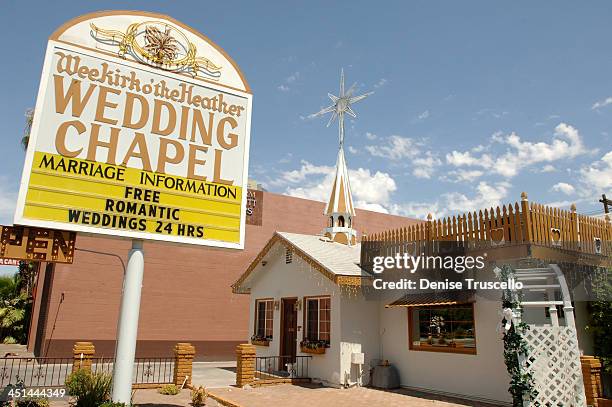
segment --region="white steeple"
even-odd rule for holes
[[[352,96],[355,86],[354,84],[345,94],[344,75],[343,69],[341,72],[339,96],[328,94],[333,104],[310,116],[315,117],[328,113],[332,113],[328,126],[337,118],[339,123],[339,149],[336,166],[336,173],[329,201],[324,213],[328,218],[328,226],[324,232],[327,237],[333,241],[349,245],[356,245],[357,232],[352,228],[355,215],[347,167],[344,154],[344,118],[346,113],[356,119],[356,113],[352,110],[351,105],[369,96],[372,92],[357,96]]]
[[[353,219],[356,215],[353,204],[348,171],[345,159],[343,146],[341,145],[339,149],[336,166],[336,175],[332,187],[331,194],[324,213],[328,218],[328,226],[324,231],[326,236],[332,240],[337,242],[351,245],[356,244],[357,233],[353,228]]]

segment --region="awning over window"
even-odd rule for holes
[[[475,302],[474,295],[474,291],[462,290],[453,290],[451,291],[446,291],[423,293],[415,293],[407,294],[395,301],[385,306],[386,308],[397,307],[412,307],[421,306],[444,305],[466,304]]]

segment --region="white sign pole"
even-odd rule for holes
[[[133,240],[124,279],[117,337],[117,342],[114,365],[113,378],[112,401],[130,404],[131,400],[132,384],[136,345],[142,284],[144,271],[144,253],[142,240]]]

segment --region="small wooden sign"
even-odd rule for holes
[[[40,261],[72,264],[73,261],[76,237],[76,232],[64,231],[32,227],[16,226],[1,226],[2,231],[0,239],[0,259],[9,259],[31,261]]]

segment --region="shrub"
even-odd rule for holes
[[[108,401],[111,389],[112,382],[112,378],[109,374],[99,373],[92,374],[91,372],[80,369],[70,375],[66,380],[66,388],[69,395],[75,398],[74,407],[98,407],[103,403]]]
[[[49,407],[49,401],[47,398],[41,397],[28,397],[20,399],[19,399],[15,402],[16,407]]]
[[[116,402],[108,401],[103,403],[98,407],[129,407],[124,403],[120,402]]]
[[[158,393],[165,395],[175,395],[179,393],[180,391],[179,387],[174,384],[168,384],[158,389]]]
[[[201,407],[205,405],[208,394],[204,387],[200,386],[196,389],[193,389],[191,393],[192,402],[192,406],[195,407]]]

